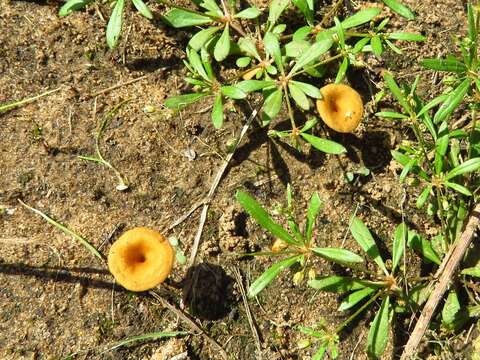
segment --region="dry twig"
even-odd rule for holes
[[[223,359],[228,360],[228,356],[226,352],[218,342],[214,339],[209,336],[200,326],[181,310],[171,304],[157,293],[153,291],[149,291],[149,294],[162,304],[165,307],[176,314],[180,318],[194,331],[199,333],[203,335],[205,339],[209,342],[215,347],[217,348],[220,354]]]
[[[200,217],[199,226],[193,243],[192,248],[191,254],[189,259],[188,266],[192,266],[194,264],[199,245],[206,219],[208,211],[209,205],[218,186],[222,178],[224,173],[227,168],[237,149],[248,129],[251,123],[257,114],[257,110],[255,108],[252,113],[243,127],[238,137],[234,148],[228,155],[221,166],[214,179],[210,189],[207,195],[199,204],[203,203],[202,212]],[[187,216],[181,218],[182,221],[186,219],[196,208],[196,206],[194,210],[193,208],[189,211]],[[177,225],[180,223],[178,220],[174,223]],[[170,225],[170,230],[172,227]]]
[[[234,265],[233,270],[237,283],[239,286],[243,301],[247,317],[255,342],[257,350],[257,355],[258,355],[257,359],[262,360],[262,351],[260,337],[251,312],[247,298],[245,289],[243,285],[243,280],[240,272],[238,268]]]
[[[453,250],[449,254],[451,255],[445,257],[440,267],[443,270],[434,289],[425,305],[413,331],[406,345],[400,360],[408,360],[413,358],[417,350],[421,340],[430,322],[434,312],[439,302],[443,296],[454,273],[464,255],[480,225],[480,204],[477,204],[471,214],[468,222],[462,234],[454,246],[452,246]]]

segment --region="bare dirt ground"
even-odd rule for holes
[[[226,143],[238,133],[249,112],[230,112],[224,129],[216,132],[201,104],[174,115],[161,108],[165,98],[185,90],[181,62],[190,32],[169,29],[158,19],[164,7],[152,4],[157,20],[150,22],[134,11],[127,12],[121,44],[114,52],[107,49],[104,38],[108,8],[94,6],[61,19],[57,15],[60,4],[55,1],[0,1],[0,104],[61,87],[58,92],[0,116],[0,359],[168,359],[187,350],[187,359],[219,359],[217,350],[151,297],[131,294],[114,285],[110,273],[78,243],[20,205],[18,198],[52,216],[90,241],[104,253],[123,230],[144,225],[178,238],[188,257],[197,228],[199,210],[170,232],[169,225],[205,196],[226,152]],[[197,319],[234,359],[255,359],[255,344],[232,268],[239,267],[246,282],[254,279],[273,261],[269,258],[241,259],[230,254],[266,249],[273,243],[240,209],[233,196],[237,189],[246,189],[268,208],[284,200],[286,184],[291,183],[298,199],[298,211],[301,215],[312,192],[317,190],[325,205],[320,217],[317,236],[319,246],[339,246],[346,237],[346,248],[356,249],[352,239],[347,235],[348,220],[355,211],[383,242],[389,244],[391,232],[404,216],[419,231],[434,235],[438,225],[427,221],[413,209],[410,193],[401,187],[389,152],[408,132],[396,123],[377,118],[372,114],[380,109],[370,106],[364,122],[354,135],[335,138],[349,149],[348,155],[337,158],[311,151],[302,156],[288,146],[268,138],[265,130],[254,125],[240,146],[216,194],[209,211],[197,262],[219,266],[226,275],[226,281],[218,284],[225,306],[215,320]],[[309,359],[311,352],[296,349],[301,337],[294,327],[299,323],[309,327],[322,319],[337,325],[344,317],[336,311],[339,299],[335,295],[318,293],[304,285],[295,286],[286,272],[259,296],[259,302],[249,302],[260,333],[263,359]],[[382,86],[379,74],[385,67],[395,72],[398,79],[411,82],[416,74],[423,74],[421,89],[433,98],[438,82],[431,72],[423,71],[417,63],[418,58],[440,56],[456,49],[452,38],[465,30],[465,0],[404,0],[419,16],[410,23],[395,16],[392,27],[423,33],[427,42],[407,45],[404,57],[390,55],[374,66],[374,73],[352,77],[367,103],[373,98],[364,82],[369,80],[374,91]],[[126,102],[108,125],[101,147],[105,157],[129,180],[130,190],[123,192],[116,191],[116,178],[108,168],[78,159],[79,155],[94,154],[97,123],[122,100]],[[340,359],[363,359],[367,330],[372,314],[368,313],[342,338]],[[156,331],[183,330],[192,332],[186,337],[137,344],[102,353],[106,345],[130,336]],[[393,335],[385,359],[397,357],[411,330],[408,318]],[[343,173],[363,166],[372,170],[372,174],[352,184],[345,182]],[[167,285],[161,293],[179,307],[183,292]],[[188,269],[177,264],[170,283],[182,281]],[[319,260],[315,270],[324,276],[336,270]],[[100,91],[145,75],[141,80],[106,92]],[[148,115],[143,110],[149,104],[159,110]],[[379,107],[391,108],[387,98]],[[279,119],[275,126],[281,127],[286,119]],[[465,358],[460,350],[454,358]]]

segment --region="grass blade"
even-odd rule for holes
[[[300,135],[315,148],[320,151],[330,154],[341,154],[347,151],[344,146],[333,141],[321,138],[302,132]]]
[[[409,20],[411,20],[415,19],[415,15],[414,14],[409,8],[398,1],[396,0],[383,0],[384,3],[393,11],[403,17]]]
[[[470,87],[470,79],[467,78],[454,90],[450,93],[448,97],[435,114],[434,118],[434,122],[437,123],[441,122],[447,119],[455,109],[456,109],[467,93]]]
[[[321,257],[327,260],[343,265],[349,265],[355,263],[363,263],[363,258],[355,253],[345,249],[335,248],[312,248],[312,252]]]
[[[392,255],[392,273],[395,271],[403,255],[405,247],[408,230],[405,223],[401,223],[396,228],[393,242]]]
[[[372,323],[368,334],[367,341],[367,351],[370,356],[374,358],[380,358],[384,351],[386,347],[388,340],[389,315],[390,309],[390,297],[388,296],[383,299],[381,306],[374,319]]]
[[[379,250],[369,230],[362,221],[358,218],[354,216],[351,222],[350,230],[353,236],[362,249],[372,258],[386,275],[388,275],[388,272],[384,263],[380,255]]]
[[[295,263],[300,260],[303,255],[296,255],[298,256],[291,257],[283,260],[276,263],[270,267],[259,277],[251,284],[248,290],[248,297],[254,297],[274,280],[275,277],[282,271],[291,266]]]
[[[148,6],[141,0],[132,0],[133,3],[136,9],[146,18],[151,19],[149,20],[153,19],[153,15],[150,10]]]
[[[62,224],[56,221],[52,218],[46,214],[39,210],[28,205],[22,201],[18,200],[21,205],[39,215],[43,218],[50,224],[56,227],[66,234],[73,237],[77,240],[88,250],[95,256],[104,262],[105,257],[92,245],[85,239]]]
[[[117,0],[114,8],[112,12],[107,26],[106,33],[106,37],[107,43],[110,49],[115,48],[119,39],[120,34],[122,26],[123,15],[123,11],[125,3],[125,0]]]
[[[229,55],[230,51],[230,40],[229,27],[228,23],[227,23],[222,34],[218,40],[215,46],[214,51],[214,57],[216,61],[220,62],[222,61]]]
[[[305,237],[307,241],[307,243],[310,243],[312,236],[313,229],[315,222],[317,216],[323,205],[321,200],[317,192],[315,192],[312,196],[310,200],[309,206],[307,212],[307,216],[305,228]]]
[[[480,157],[476,157],[478,158],[473,158],[466,161],[453,169],[446,175],[445,180],[449,180],[455,177],[466,173],[473,172],[479,169],[480,167]]]
[[[375,291],[375,289],[373,288],[368,288],[368,287],[356,291],[348,295],[341,303],[338,309],[338,311],[344,311],[349,309],[353,307],[369,295]]]
[[[238,191],[236,194],[236,198],[247,213],[255,219],[258,223],[261,226],[268,231],[273,235],[278,238],[290,244],[295,245],[299,245],[299,243],[281,226],[272,220],[270,216],[253,197],[242,191]]]

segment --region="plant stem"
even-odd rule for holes
[[[297,129],[293,114],[293,110],[292,109],[288,92],[287,87],[285,84],[283,87],[282,86],[285,95],[288,111],[289,117],[291,122],[292,130]]]
[[[318,63],[311,66],[309,66],[309,68],[313,68],[326,64],[335,60],[343,56],[342,52],[331,57],[321,61]],[[302,70],[290,76],[291,77],[296,76],[302,74],[306,72],[306,70]]]
[[[346,326],[352,321],[362,312],[373,302],[384,292],[380,291],[379,291],[372,297],[354,313],[346,320],[343,322],[337,327],[336,326],[335,333],[337,333],[337,334]]]

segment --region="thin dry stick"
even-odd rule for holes
[[[227,168],[237,149],[248,129],[251,123],[257,114],[257,110],[255,108],[246,123],[243,127],[237,140],[234,149],[229,153],[216,175],[214,179],[211,187],[209,192],[206,197],[205,200],[200,218],[199,227],[193,243],[191,255],[187,266],[192,266],[195,262],[195,260],[206,219],[208,211],[209,204],[212,199],[215,192],[222,178],[224,173]]]
[[[108,88],[98,91],[92,94],[87,96],[87,98],[93,98],[97,96],[101,95],[116,89],[142,80],[148,77],[151,74],[147,74],[131,80],[130,80],[126,82],[117,84]]]
[[[401,360],[407,360],[412,359],[417,350],[421,340],[429,324],[435,310],[439,302],[443,296],[454,273],[464,255],[480,225],[480,204],[477,204],[471,214],[465,229],[454,247],[450,257],[446,257],[442,263],[444,269],[433,291],[423,309],[419,319],[405,347]]]
[[[258,355],[257,359],[262,360],[262,352],[261,343],[258,331],[255,325],[251,311],[249,305],[247,298],[245,289],[243,285],[243,280],[239,269],[235,266],[233,270],[236,280],[239,286],[243,301],[247,317],[255,342],[257,349],[257,355]]]
[[[149,294],[162,304],[165,307],[176,314],[180,318],[193,330],[203,335],[207,341],[211,343],[215,347],[217,348],[219,352],[223,359],[228,360],[228,356],[226,352],[222,347],[216,340],[212,338],[198,325],[188,316],[182,311],[171,304],[166,300],[158,294],[153,291],[149,291]]]

